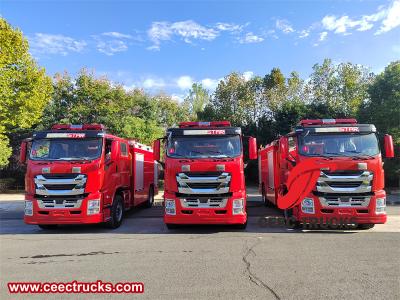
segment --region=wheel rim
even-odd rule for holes
[[[122,218],[122,213],[123,213],[122,209],[122,205],[121,202],[118,202],[117,206],[116,211],[117,222],[120,222]]]

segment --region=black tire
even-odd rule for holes
[[[366,223],[368,224],[358,224],[357,228],[361,230],[366,230],[371,229],[376,225],[374,224]]]
[[[179,225],[177,224],[166,223],[166,227],[170,230],[175,229],[179,227]]]
[[[154,190],[152,186],[149,189],[148,199],[147,200],[145,206],[147,208],[151,208],[153,206],[154,200]]]
[[[245,230],[247,226],[247,218],[246,221],[244,224],[236,224],[233,226],[237,229],[241,230]]]
[[[265,207],[272,207],[273,205],[268,199],[266,196],[265,188],[263,184],[262,189],[262,200]]]
[[[113,202],[111,209],[111,219],[107,222],[107,226],[112,229],[115,229],[119,227],[122,223],[124,212],[123,197],[120,195],[116,195]]]
[[[301,227],[301,223],[298,221],[294,219],[293,214],[293,210],[291,209],[286,209],[284,210],[284,214],[286,225],[286,227],[290,229],[300,229]]]
[[[53,230],[58,228],[58,225],[52,224],[42,224],[37,226],[39,227],[43,230]]]

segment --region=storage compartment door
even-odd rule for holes
[[[143,190],[144,186],[144,154],[139,153],[135,153],[135,191],[139,191]]]

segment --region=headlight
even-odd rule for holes
[[[88,200],[87,209],[87,215],[97,214],[100,213],[100,199],[96,199],[94,200]]]
[[[232,213],[233,215],[240,214],[242,214],[244,211],[244,199],[235,199],[233,200]]]
[[[382,214],[386,213],[386,198],[376,198],[376,214]]]
[[[314,204],[314,200],[311,198],[305,198],[302,200],[301,207],[303,213],[313,214],[315,213]]]
[[[166,199],[165,202],[165,213],[168,215],[176,215],[176,211],[175,200],[171,199]]]
[[[25,201],[25,203],[24,214],[28,216],[33,216],[33,202],[31,201]]]

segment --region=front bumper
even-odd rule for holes
[[[80,207],[71,209],[67,208],[40,208],[37,201],[33,196],[27,195],[25,196],[25,200],[32,201],[33,205],[33,216],[24,215],[24,221],[26,224],[39,225],[45,225],[49,224],[53,225],[60,224],[58,225],[67,224],[89,224],[100,223],[104,222],[104,217],[105,215],[101,209],[100,213],[91,215],[87,215],[87,206],[88,200],[96,199],[100,199],[100,194],[92,194],[85,198],[84,198]]]
[[[347,207],[322,206],[318,197],[310,194],[308,198],[314,198],[315,213],[304,213],[301,209],[301,205],[294,207],[294,218],[302,223],[331,224],[342,224],[346,225],[351,224],[384,224],[387,220],[387,214],[385,213],[376,214],[376,198],[386,197],[385,191],[379,191],[372,195],[368,206],[364,207],[359,207],[355,206]]]
[[[233,193],[233,196],[229,198],[225,207],[221,208],[196,208],[198,207],[188,208],[182,207],[179,199],[174,195],[165,193],[164,199],[174,199],[176,207],[176,215],[172,215],[166,214],[164,209],[164,222],[167,224],[245,224],[247,221],[246,205],[246,201],[244,201],[244,213],[240,214],[232,214],[232,205],[233,199],[239,199],[241,198],[246,199],[245,194],[241,193]]]

